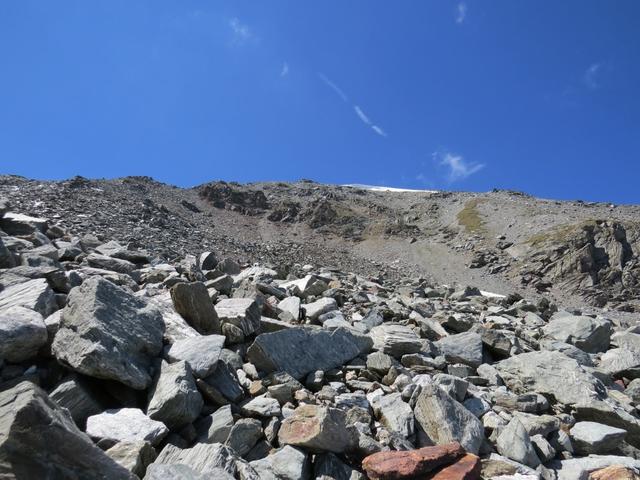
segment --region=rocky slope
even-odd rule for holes
[[[448,286],[435,283],[397,262],[395,270],[375,257],[389,251],[374,242],[412,246],[424,241],[424,230],[405,219],[386,231],[388,211],[367,221],[363,208],[399,210],[402,199],[312,184],[240,187],[217,184],[183,192],[142,178],[102,183],[82,180],[45,184],[5,177],[2,188],[11,201],[0,200],[0,478],[291,479],[579,479],[638,478],[640,467],[640,337],[637,314],[617,315],[594,306],[580,310],[552,302],[541,282],[565,282],[588,275],[592,280],[562,284],[562,288],[607,290],[611,302],[633,290],[635,239],[622,218],[545,231],[527,241],[538,259],[521,272],[506,260],[513,275],[525,275],[541,294],[528,300],[515,293],[501,295],[467,285]],[[476,258],[489,242],[490,202],[523,203],[521,196],[500,192],[479,197],[460,194],[430,196],[408,209],[421,219],[423,205],[458,205],[447,213],[433,206],[434,217],[456,216],[459,232],[452,226],[430,237],[492,269],[500,265],[506,250],[525,244],[516,234],[497,239],[497,260]],[[279,189],[298,192],[298,206],[274,207]],[[275,249],[287,231],[301,236],[288,251]],[[575,270],[567,249],[576,251],[583,268]],[[271,232],[255,230],[253,237],[241,237],[260,225],[274,225]],[[370,264],[357,245],[369,242]],[[353,245],[343,259],[336,245]],[[323,245],[311,245],[312,238],[333,238]],[[306,261],[315,251],[326,264]],[[141,192],[127,203],[123,192]],[[469,245],[447,244],[467,236]],[[337,200],[350,207],[347,212],[336,207]],[[620,276],[604,274],[619,268]]]
[[[534,198],[517,192],[497,191],[481,194],[455,192],[375,191],[358,187],[322,185],[313,182],[240,184],[215,182],[186,190],[163,184],[144,176],[111,180],[90,180],[79,177],[61,182],[36,181],[18,177],[0,176],[0,194],[10,198],[18,211],[56,219],[62,228],[73,234],[91,233],[104,240],[114,239],[133,248],[143,247],[166,260],[174,260],[196,250],[213,250],[238,261],[270,263],[285,271],[295,263],[312,263],[385,278],[413,275],[424,277],[437,284],[466,283],[484,290],[519,293],[534,298],[542,295],[579,308],[589,305],[629,312],[640,310],[640,207],[582,202],[561,202]]]

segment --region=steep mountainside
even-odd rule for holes
[[[640,310],[640,207],[576,201],[567,202],[539,199],[517,192],[495,191],[480,194],[460,192],[375,191],[365,187],[325,185],[306,180],[293,183],[280,182],[245,184],[214,182],[187,189],[162,184],[144,176],[109,180],[92,180],[79,177],[59,182],[33,180],[12,176],[0,177],[0,195],[9,198],[16,211],[56,219],[62,228],[76,234],[92,233],[101,238],[113,238],[133,248],[144,246],[153,254],[173,261],[188,252],[210,249],[243,262],[273,263],[283,269],[300,262],[329,265],[373,276],[421,275],[435,282],[468,284],[486,290],[534,295],[544,294],[567,303],[585,303],[628,311]]]

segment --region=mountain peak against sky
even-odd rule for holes
[[[485,191],[495,188],[521,190],[541,197],[639,203],[640,63],[639,2],[628,0],[611,3],[595,1],[546,2],[497,0],[489,2],[444,1],[438,2],[329,1],[320,3],[283,0],[274,4],[203,1],[135,3],[119,0],[104,3],[73,1],[58,3],[29,0],[0,4],[0,53],[4,66],[0,82],[0,172],[40,178],[147,176],[182,186],[198,185],[212,178],[242,181],[315,179],[322,183],[384,185],[413,190],[460,190]]]

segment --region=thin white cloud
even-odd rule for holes
[[[371,127],[374,132],[381,136],[386,138],[388,136],[386,132],[383,129],[376,125],[372,125]]]
[[[372,122],[370,120],[358,105],[354,105],[354,110],[358,117],[367,125],[371,125]]]
[[[466,3],[465,2],[461,2],[457,4],[456,9],[456,16],[455,20],[457,24],[461,24],[465,21],[467,14],[468,8]]]
[[[249,26],[241,22],[237,17],[234,17],[229,20],[229,26],[233,34],[233,38],[234,42],[240,44],[245,42],[253,37],[253,34]]]
[[[437,161],[439,165],[447,167],[449,171],[447,176],[450,183],[465,179],[479,171],[486,166],[483,164],[468,162],[464,160],[463,156],[444,151],[445,152],[435,152],[432,157]]]
[[[387,133],[380,127],[374,124],[358,105],[354,105],[354,110],[359,119],[366,125],[370,127],[375,133],[383,137],[387,137]]]
[[[280,74],[281,77],[284,77],[288,75],[289,71],[289,66],[287,62],[285,61],[283,64]]]
[[[603,69],[603,63],[592,63],[586,70],[583,75],[583,81],[589,89],[594,90],[600,87],[601,83],[601,73]]]
[[[322,80],[325,85],[326,85],[336,93],[344,102],[348,102],[348,98],[347,96],[340,87],[339,87],[327,77],[322,73],[318,73],[319,78]]]

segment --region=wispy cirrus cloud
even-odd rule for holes
[[[601,78],[603,70],[604,65],[601,63],[592,63],[585,71],[583,75],[583,82],[589,89],[594,90],[598,89],[601,85]]]
[[[233,42],[236,44],[242,44],[255,37],[250,28],[247,24],[241,22],[237,17],[234,17],[229,20],[228,25],[232,32],[233,36]]]
[[[461,24],[465,22],[467,16],[468,8],[467,4],[464,2],[459,2],[456,7],[456,11],[455,22],[460,25]]]
[[[432,153],[432,156],[439,165],[448,168],[447,181],[451,183],[465,179],[476,173],[485,167],[485,164],[470,162],[466,161],[463,156],[447,151],[440,151]]]
[[[388,137],[387,133],[378,125],[374,124],[368,116],[364,112],[360,106],[353,104],[352,106],[354,111],[358,118],[376,134],[383,137]],[[331,80],[323,73],[319,72],[318,76],[323,83],[329,88],[345,103],[350,103],[347,95],[336,83]]]
[[[381,128],[373,123],[367,115],[363,111],[358,105],[354,105],[354,110],[356,114],[364,124],[368,126],[377,134],[384,137],[388,137],[387,136],[386,132]]]
[[[333,82],[325,75],[322,73],[318,73],[318,77],[320,78],[322,82],[335,92],[341,99],[342,101],[347,102],[348,102],[348,98],[344,91]]]
[[[280,73],[280,77],[284,77],[288,75],[289,71],[289,66],[287,62],[285,61],[282,66],[282,68]]]

